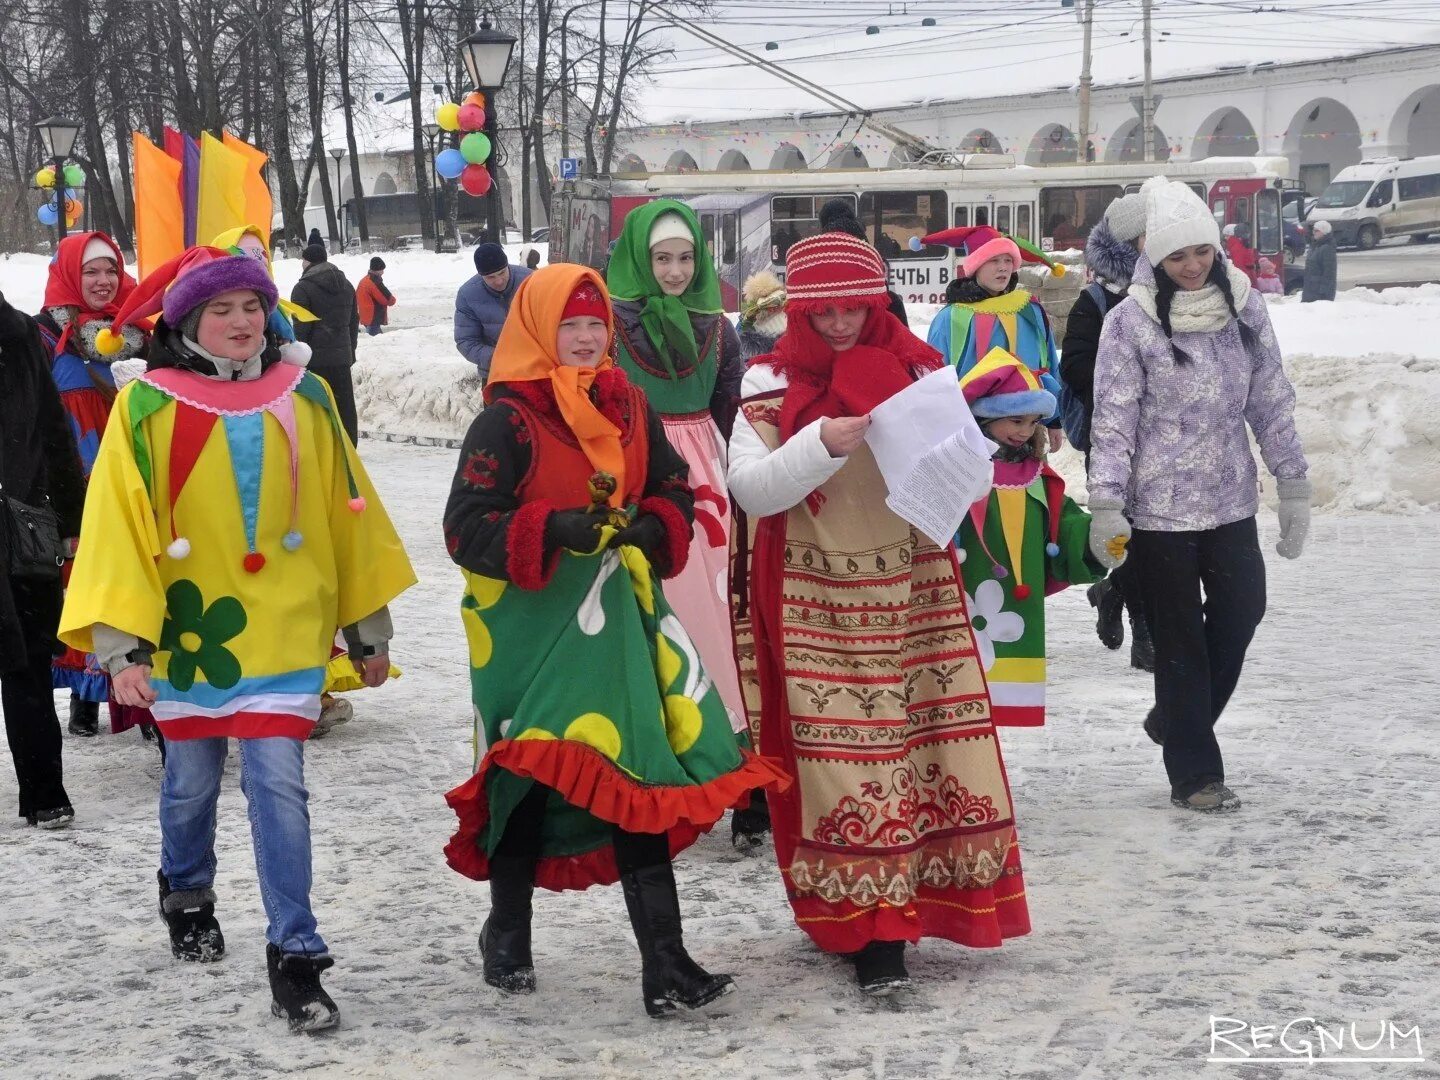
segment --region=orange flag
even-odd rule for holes
[[[184,213],[180,196],[181,163],[168,155],[141,133],[135,132],[132,137],[135,207],[135,230],[139,275],[142,280],[153,270],[177,256],[184,250]]]
[[[223,144],[246,158],[247,164],[244,183],[245,211],[242,222],[255,224],[263,231],[265,242],[268,248],[273,216],[273,202],[271,193],[262,171],[268,160],[268,156],[260,150],[227,132],[223,132]]]

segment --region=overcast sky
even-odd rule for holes
[[[873,0],[726,0],[702,21],[713,32],[869,108],[941,97],[967,97],[1074,86],[1080,71],[1082,30],[1074,10],[1055,0],[877,2]],[[1440,41],[1440,0],[1155,0],[1153,20],[1155,76],[1211,70],[1219,64],[1312,59],[1383,47]],[[813,97],[686,34],[664,31],[675,50],[640,99],[649,121],[728,119],[823,108]],[[1143,70],[1141,0],[1096,0],[1092,71],[1098,84],[1141,77]],[[924,18],[934,18],[936,26],[921,27]]]

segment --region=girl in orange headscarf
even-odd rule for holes
[[[462,610],[467,633],[476,724],[477,771],[447,797],[461,824],[445,852],[453,869],[491,885],[491,910],[480,939],[486,983],[516,994],[536,989],[529,941],[533,886],[560,891],[621,881],[640,952],[645,1007],[652,1016],[707,1004],[733,988],[730,976],[708,974],[685,953],[672,859],[754,789],[788,782],[774,765],[737,747],[723,703],[690,638],[666,602],[657,579],[679,573],[689,552],[694,502],[683,463],[643,395],[611,361],[612,312],[604,281],[586,266],[559,264],[539,270],[521,285],[494,353],[483,410],[466,436],[444,520],[448,550],[466,574]]]

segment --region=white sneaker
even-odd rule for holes
[[[1172,796],[1172,804],[1178,807],[1201,812],[1214,812],[1236,810],[1240,808],[1242,802],[1227,786],[1219,782],[1211,782],[1184,799]]]
[[[337,725],[349,722],[353,717],[353,706],[347,699],[332,696],[322,699],[322,711],[310,735],[311,740],[322,737]]]

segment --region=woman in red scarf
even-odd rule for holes
[[[931,935],[974,947],[993,947],[1030,930],[1010,795],[953,546],[936,547],[885,506],[885,486],[864,438],[870,409],[943,362],[938,353],[906,330],[888,310],[886,266],[873,247],[845,234],[827,233],[794,244],[787,253],[787,331],[770,354],[751,361],[730,446],[728,486],[749,520],[735,581],[750,581],[736,608],[737,650],[752,727],[758,718],[760,752],[776,759],[797,781],[786,794],[769,793],[777,856],[797,923],[823,950],[853,956],[861,989],[877,996],[908,987],[903,945]]]
[[[97,335],[109,326],[136,282],[125,271],[123,257],[114,240],[100,231],[71,234],[61,241],[50,265],[42,312],[35,319],[51,358],[51,371],[74,433],[86,479],[90,474],[117,390],[110,364],[142,355],[149,336],[135,326],[124,327],[120,349],[104,354],[97,346]],[[91,656],[69,649],[52,664],[54,688],[71,690],[68,730],[79,737],[97,735],[99,703],[108,699],[108,678]],[[117,732],[149,720],[148,712],[111,704],[111,730]]]

